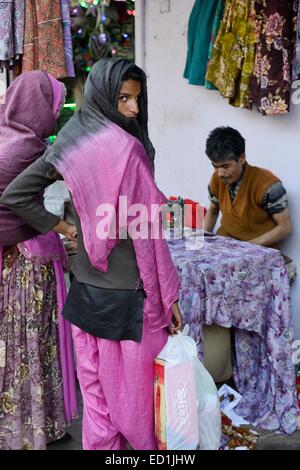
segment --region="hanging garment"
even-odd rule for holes
[[[209,47],[212,29],[218,3],[218,0],[196,0],[189,20],[188,31],[188,50],[186,64],[184,74],[184,78],[188,79],[190,84],[195,85],[205,85],[205,77],[208,59]]]
[[[75,74],[73,58],[72,38],[71,31],[70,6],[70,0],[60,0],[61,4],[62,20],[64,43],[65,56],[67,71],[69,77],[75,77]]]
[[[24,38],[24,0],[6,0],[0,2],[0,69],[13,64],[23,52]]]
[[[259,32],[259,39],[255,57],[254,78],[252,88],[253,102],[257,104],[258,110],[265,115],[272,115],[285,114],[289,112],[290,94],[293,52],[295,39],[295,28],[297,16],[297,3],[293,0],[276,0],[268,1],[256,0],[255,7],[256,7],[257,25]]]
[[[237,80],[236,95],[235,97],[230,99],[229,103],[234,106],[250,109],[252,108],[252,104],[251,89],[253,78],[254,65],[256,42],[257,42],[255,32],[255,23],[256,19],[255,8],[255,0],[250,0],[248,14],[246,29],[245,46],[243,49],[244,56],[240,74]]]
[[[226,2],[224,17],[221,28],[214,46],[211,60],[208,65],[206,79],[216,87],[224,97],[229,98],[232,105],[248,108],[251,108],[251,86],[254,60],[255,42],[255,27],[254,0],[234,0]]]
[[[50,73],[56,78],[63,78],[68,76],[64,46],[64,39],[62,23],[62,16],[60,0],[53,0],[50,2],[47,0],[26,0],[25,5],[25,28],[24,51],[22,62],[22,71],[41,70]]]
[[[209,61],[211,60],[213,51],[213,47],[217,38],[222,22],[224,14],[225,2],[224,0],[219,0],[213,24],[212,32],[210,41],[209,52],[208,57]],[[205,83],[206,88],[211,89],[217,89],[211,83],[206,80]]]
[[[294,55],[293,65],[292,80],[296,80],[300,78],[300,2],[298,8],[298,13],[296,31],[296,41]]]

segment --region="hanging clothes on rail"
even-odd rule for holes
[[[213,49],[214,45],[221,27],[222,22],[224,14],[225,2],[225,0],[219,0],[219,1],[215,15],[210,42],[209,48],[208,59],[209,62],[212,57]],[[211,89],[217,89],[211,83],[206,80],[205,79],[205,84],[206,88]]]
[[[74,68],[73,55],[72,39],[71,30],[70,5],[70,0],[60,0],[61,4],[62,20],[63,33],[64,43],[65,58],[68,76],[71,77],[75,77],[75,72]]]
[[[25,28],[24,51],[22,62],[22,71],[39,70],[52,74],[56,78],[64,78],[68,76],[65,54],[63,29],[62,22],[62,14],[60,0],[31,0],[25,0]]]
[[[7,68],[13,65],[23,52],[24,34],[24,0],[5,0],[0,2],[0,69]]]
[[[212,56],[207,69],[206,80],[212,83],[220,92],[225,98],[229,98],[232,105],[248,108],[251,108],[251,87],[254,63],[255,45],[255,19],[254,0],[227,0],[226,3],[223,21],[217,38],[213,48]]]
[[[207,67],[210,41],[213,24],[219,0],[196,0],[189,20],[188,31],[188,50],[186,64],[183,77],[188,79],[190,84],[195,85],[205,85],[205,76]]]
[[[295,27],[297,19],[298,6],[298,2],[293,0],[274,0],[270,1],[256,0],[256,5],[257,27],[259,31],[259,39],[256,51],[255,59],[254,78],[252,88],[253,102],[257,104],[258,110],[264,115],[275,115],[288,113],[290,108],[290,95],[292,76],[292,64],[294,52],[295,34]]]

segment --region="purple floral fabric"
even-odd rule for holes
[[[17,59],[19,55],[23,53],[24,33],[24,0],[2,0],[0,3],[0,67],[3,65],[7,65],[15,59]]]
[[[75,77],[75,72],[74,68],[73,55],[72,39],[71,30],[70,5],[70,0],[60,0],[61,5],[62,19],[64,42],[65,57],[68,77]]]
[[[296,428],[297,405],[295,387],[295,369],[291,358],[292,328],[289,281],[284,261],[279,251],[223,237],[206,237],[202,250],[189,251],[185,249],[185,240],[169,240],[169,246],[172,257],[181,279],[180,304],[184,318],[184,322],[190,324],[190,334],[197,341],[199,357],[203,359],[203,344],[202,325],[215,323],[224,327],[233,327],[235,334],[234,379],[236,387],[243,397],[236,411],[251,423],[261,428],[288,433],[292,433]]]
[[[65,417],[62,375],[60,361],[60,352],[58,310],[56,295],[56,285],[54,263],[40,264],[26,258],[20,253],[11,268],[8,263],[8,257],[3,261],[2,281],[0,285],[0,439],[0,450],[45,450],[48,443],[62,437],[65,432]]]

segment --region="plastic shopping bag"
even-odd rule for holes
[[[219,450],[221,439],[221,418],[220,403],[217,389],[214,380],[199,359],[195,357],[194,366],[195,364],[196,382],[198,405],[198,416],[199,438],[199,444],[200,450]]]
[[[154,391],[155,401],[155,430],[159,450],[193,450],[199,448],[205,450],[219,448],[221,435],[221,418],[217,390],[211,377],[197,357],[197,349],[195,341],[187,335],[188,327],[185,327],[183,333],[169,337],[166,345],[155,360],[155,387]]]

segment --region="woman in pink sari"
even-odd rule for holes
[[[154,431],[154,359],[167,342],[168,332],[175,334],[181,327],[181,316],[178,306],[179,280],[160,226],[155,237],[153,232],[155,228],[151,217],[143,216],[141,223],[145,236],[134,233],[135,222],[132,210],[140,204],[150,216],[152,208],[158,207],[167,200],[156,186],[153,176],[154,150],[148,136],[146,76],[142,70],[124,59],[102,59],[93,66],[85,86],[83,105],[60,132],[55,143],[38,162],[34,163],[7,188],[2,198],[5,204],[39,231],[51,228],[72,238],[72,229],[63,220],[54,225],[51,215],[35,201],[36,195],[60,174],[69,188],[74,208],[78,247],[76,258],[71,267],[74,277],[62,315],[72,323],[77,361],[77,372],[84,403],[83,426],[83,448],[89,450],[122,450],[129,443],[135,450],[157,449]],[[120,215],[102,221],[106,207]],[[128,210],[120,207],[125,198]],[[107,223],[111,230],[105,233]],[[114,234],[114,221],[117,225]]]
[[[60,315],[66,296],[63,271],[65,253],[58,235],[53,232],[41,235],[5,207],[0,204],[0,449],[16,450],[21,449],[45,450],[47,444],[64,436],[66,426],[77,413],[74,366],[70,325]],[[42,71],[25,72],[11,84],[5,96],[5,104],[0,106],[0,195],[12,180],[43,154],[47,146],[44,140],[54,133],[58,116],[65,97],[64,85]],[[40,193],[39,202],[44,196]]]

